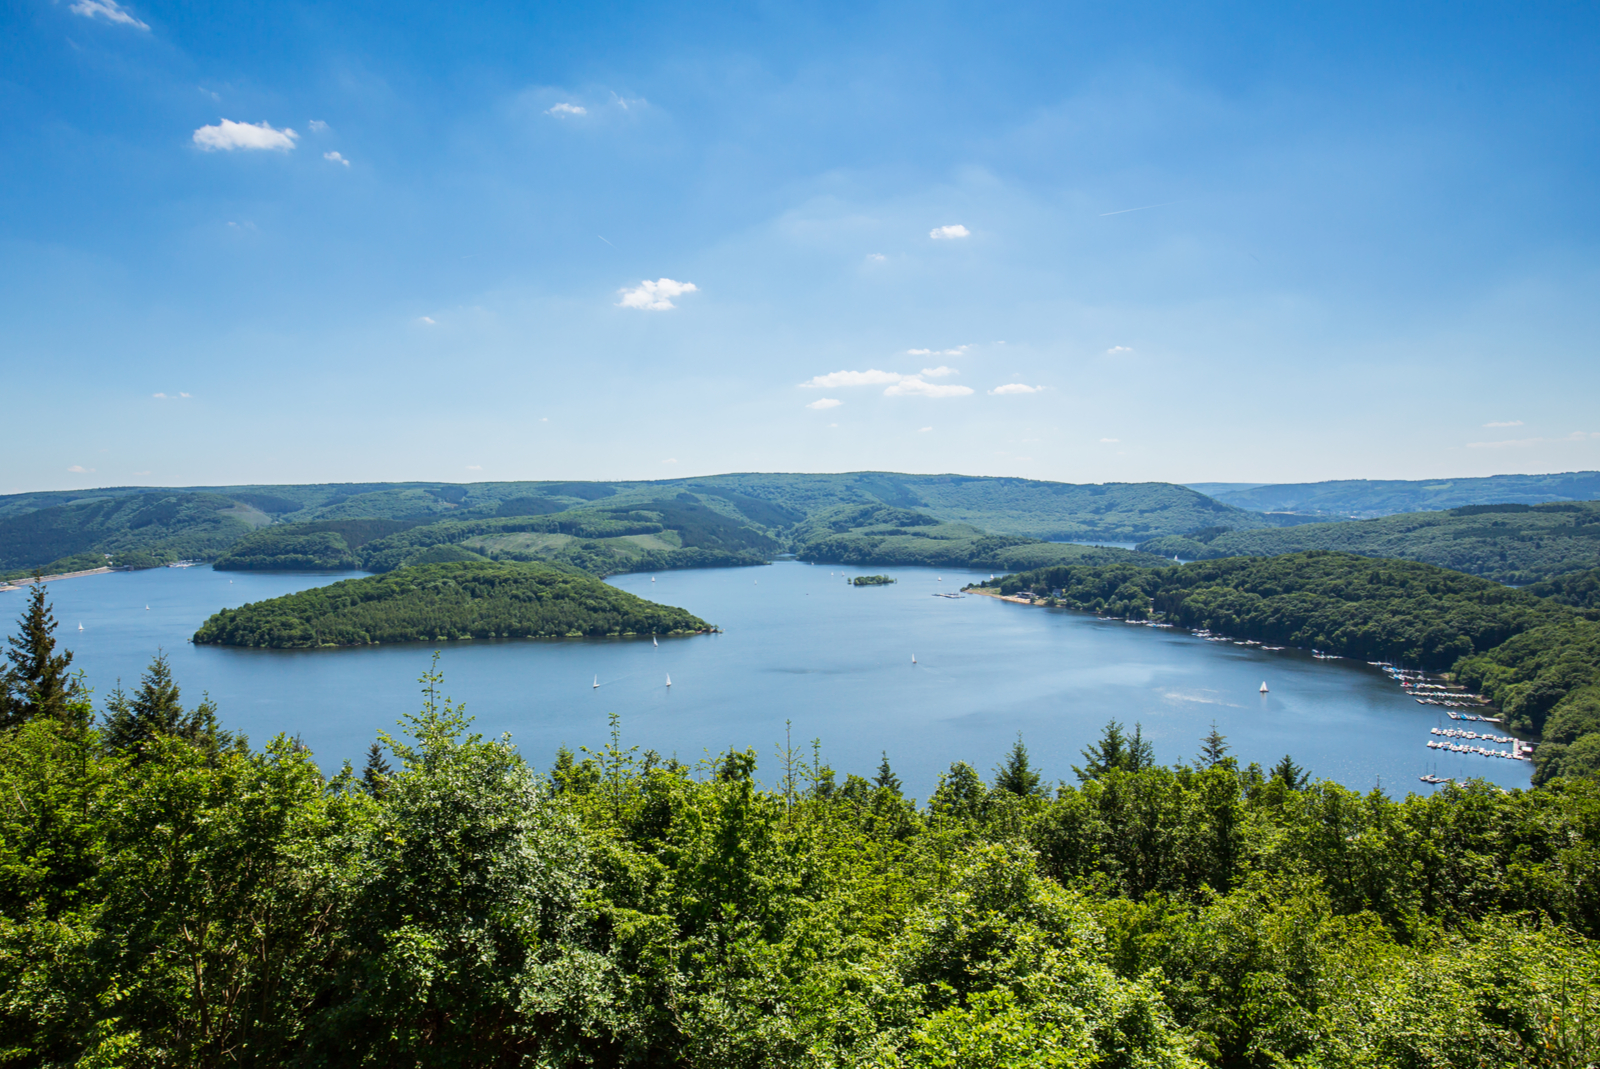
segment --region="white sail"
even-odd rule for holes
[[[594,678],[593,687],[597,689],[599,685],[597,674]]]
[[[1269,689],[1267,683],[1264,681],[1260,684],[1259,693],[1264,694],[1268,693]]]
[[[652,639],[652,646],[658,648],[659,644],[655,636],[653,634]]]
[[[670,673],[666,677],[666,686],[670,688],[672,684],[670,677]]]

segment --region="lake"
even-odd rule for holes
[[[987,777],[1020,733],[1047,779],[1075,782],[1071,766],[1110,718],[1140,723],[1163,764],[1191,759],[1214,719],[1240,760],[1269,766],[1287,752],[1314,774],[1359,790],[1422,791],[1421,772],[1526,787],[1532,765],[1428,750],[1425,744],[1441,715],[1406,696],[1378,670],[1354,661],[1317,661],[1299,650],[1273,653],[1068,611],[1021,606],[986,597],[938,598],[988,574],[913,568],[868,569],[897,578],[892,586],[852,588],[839,568],[788,562],[760,568],[693,570],[613,577],[618,588],[686,609],[724,629],[722,634],[671,639],[504,641],[444,644],[445,693],[464,703],[483,734],[510,733],[533,764],[548,768],[558,746],[603,746],[611,711],[622,717],[623,742],[689,761],[733,747],[758,749],[767,783],[776,781],[774,753],[790,720],[796,747],[820,737],[824,759],[840,772],[872,775],[884,750],[909,794],[925,800],[949,763],[965,759]],[[60,635],[100,699],[119,678],[130,690],[158,647],[166,649],[188,705],[209,691],[226,725],[261,745],[279,731],[300,736],[327,770],[361,758],[374,735],[420,705],[418,678],[429,665],[431,645],[307,651],[265,651],[192,646],[188,637],[214,611],[351,576],[227,573],[200,567],[105,574],[50,583]],[[27,594],[0,594],[0,620],[15,621]]]

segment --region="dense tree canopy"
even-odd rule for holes
[[[638,598],[582,573],[541,565],[459,562],[408,567],[383,575],[349,580],[219,612],[206,621],[194,637],[195,643],[283,648],[356,645],[453,639],[536,638],[646,634],[684,634],[708,630],[711,626],[684,611]]]

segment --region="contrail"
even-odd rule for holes
[[[1169,205],[1178,202],[1163,202],[1155,205],[1151,205],[1105,213],[1099,213],[1099,217],[1104,217],[1131,212]]]
[[[615,249],[617,248],[614,244],[610,242],[602,236],[597,235],[598,239]]]

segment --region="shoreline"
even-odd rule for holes
[[[65,579],[111,573],[117,570],[109,566],[104,566],[99,568],[66,573],[53,574],[36,577],[30,576],[25,578],[0,581],[0,592],[15,591],[38,582],[50,582]]]

